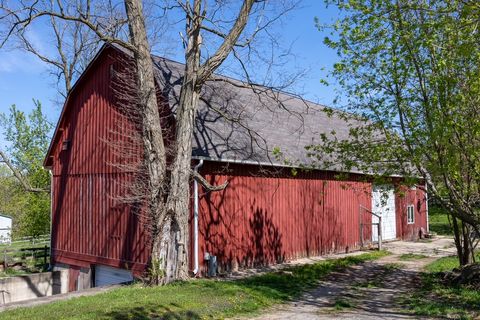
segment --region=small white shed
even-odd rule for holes
[[[0,214],[0,243],[10,243],[11,241],[12,220],[12,217],[7,216],[2,214]]]

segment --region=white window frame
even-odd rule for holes
[[[415,212],[414,205],[412,204],[407,206],[407,224],[414,224],[415,222]]]

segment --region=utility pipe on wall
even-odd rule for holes
[[[198,273],[199,269],[198,246],[198,222],[199,206],[198,183],[196,179],[195,178],[193,182],[194,202],[194,256],[194,267],[193,274],[195,275]],[[194,167],[194,171],[198,173],[198,171],[203,165],[203,160],[199,160],[199,163]]]

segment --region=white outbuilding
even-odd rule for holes
[[[0,215],[0,243],[10,243],[11,241],[12,220],[12,217],[1,214]]]

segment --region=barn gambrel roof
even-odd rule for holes
[[[282,166],[308,165],[312,161],[307,155],[306,146],[320,142],[320,134],[332,135],[332,130],[338,140],[348,139],[350,127],[362,123],[346,119],[341,111],[335,111],[328,107],[305,100],[298,96],[257,85],[251,85],[222,75],[213,75],[211,80],[205,84],[201,94],[201,100],[196,112],[196,119],[192,154],[193,158],[217,161],[230,161]],[[163,92],[167,94],[170,106],[174,112],[178,103],[184,65],[164,58],[154,57],[157,80]],[[340,168],[322,168],[333,170]]]
[[[258,85],[252,85],[221,75],[215,74],[203,87],[200,103],[196,111],[196,119],[192,154],[193,158],[210,160],[281,166],[309,165],[311,162],[304,147],[308,145],[319,143],[321,134],[331,135],[333,130],[338,140],[348,139],[351,126],[361,124],[345,120],[341,111],[335,111],[328,107],[305,100],[298,96]],[[178,103],[184,64],[156,56],[151,56],[154,62],[157,84],[168,99],[171,110],[174,114]],[[99,51],[84,73],[88,70],[107,47],[112,47],[130,56],[130,52],[116,45],[106,43]],[[327,170],[340,170],[340,167],[321,168]],[[72,93],[82,78],[81,75],[71,91]],[[65,110],[62,110],[59,122],[61,122]],[[46,166],[50,150],[44,163]],[[65,107],[71,94],[69,94],[65,103]],[[52,143],[58,131],[57,126]]]

